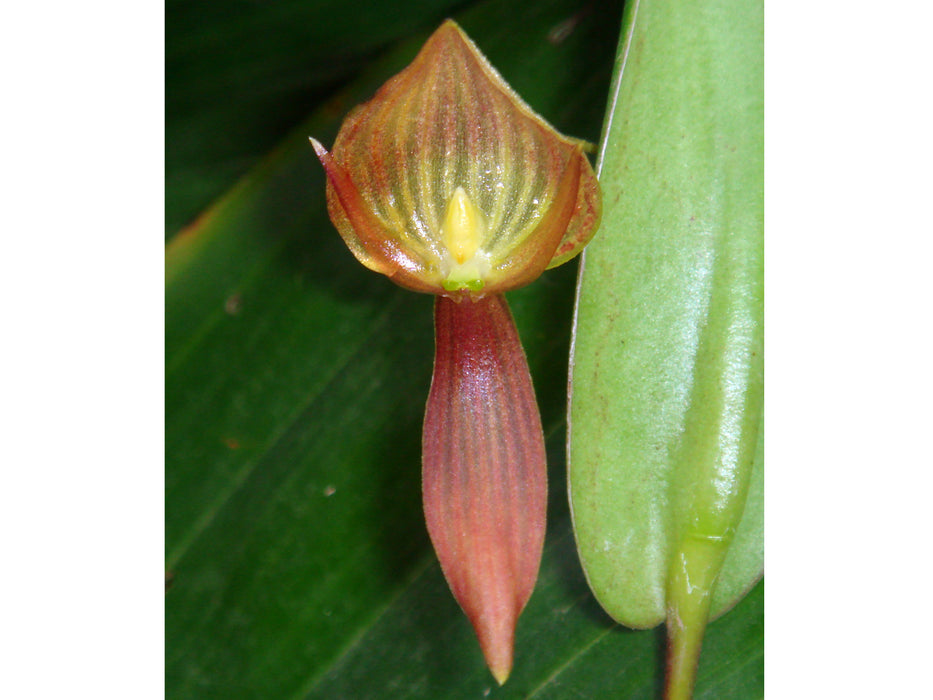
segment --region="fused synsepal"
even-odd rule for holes
[[[544,541],[547,497],[545,452],[541,424],[531,380],[521,343],[504,297],[496,295],[477,300],[454,301],[439,296],[435,302],[436,351],[434,373],[426,411],[423,436],[423,485],[425,514],[429,533],[450,588],[474,627],[489,668],[501,685],[512,668],[513,639],[517,619],[531,594],[536,579]]]

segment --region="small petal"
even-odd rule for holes
[[[374,217],[370,208],[362,200],[359,192],[343,167],[337,163],[321,144],[312,138],[311,142],[327,174],[329,183],[328,194],[332,192],[342,215],[346,218],[346,225],[352,229],[355,235],[345,240],[357,258],[372,270],[385,274],[402,286],[418,291],[432,292],[432,278],[426,274],[424,262],[417,254],[400,246],[397,240],[385,236],[380,222]]]
[[[537,575],[544,541],[547,498],[545,452],[540,418],[524,353],[505,299],[499,295],[457,302],[439,296],[435,303],[436,341],[435,369],[426,411],[423,438],[423,486],[425,514],[429,533],[451,590],[473,625],[489,668],[501,685],[508,676],[512,666],[514,631],[518,617],[530,597]]]

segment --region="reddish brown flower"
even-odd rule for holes
[[[530,283],[547,268],[561,264],[576,255],[595,232],[600,212],[599,188],[580,141],[561,136],[518,97],[455,23],[448,20],[432,35],[410,66],[386,83],[371,100],[348,114],[330,154],[317,142],[313,144],[328,173],[327,199],[330,216],[350,249],[364,265],[413,290],[447,295],[462,291],[475,294],[501,293]]]
[[[456,24],[448,20],[433,34],[412,63],[345,119],[331,153],[311,139],[327,174],[327,200],[330,217],[352,252],[363,264],[409,289],[436,294],[436,356],[423,433],[423,486],[426,523],[447,581],[474,627],[491,672],[501,684],[511,671],[515,622],[532,592],[539,566],[545,530],[546,468],[542,429],[526,360],[503,293],[529,283],[547,269],[573,258],[591,238],[599,222],[601,193],[580,141],[562,136],[520,100]]]

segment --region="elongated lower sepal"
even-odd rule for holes
[[[437,297],[435,305],[436,356],[423,433],[423,497],[428,530],[450,588],[474,627],[489,669],[501,685],[512,669],[514,631],[518,617],[530,597],[537,576],[545,532],[547,489],[543,433],[530,375],[519,337],[504,297],[493,294],[478,300]]]

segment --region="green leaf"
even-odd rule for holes
[[[674,618],[701,635],[708,611],[715,616],[732,607],[760,578],[763,566],[762,449],[763,359],[762,255],[763,251],[762,4],[717,0],[699,5],[678,0],[642,0],[628,7],[600,170],[604,199],[604,225],[585,254],[579,292],[571,387],[570,488],[575,531],[586,576],[602,606],[619,622],[643,629]],[[686,618],[696,612],[696,625]]]
[[[478,697],[657,697],[662,677],[662,637],[656,632],[623,631],[604,615],[590,594],[575,555],[566,498],[563,453],[566,370],[575,267],[572,262],[508,297],[528,356],[547,441],[549,476],[549,522],[539,583],[518,625],[514,674],[502,689],[495,688],[468,622],[451,595],[429,544],[420,505],[421,424],[430,381],[433,352],[431,298],[402,290],[357,263],[326,216],[323,173],[306,139],[309,134],[331,142],[343,115],[408,62],[434,25],[426,18],[421,32],[366,69],[355,82],[320,104],[309,120],[168,246],[166,256],[166,690],[170,698],[291,698]],[[595,141],[602,117],[619,23],[619,7],[553,0],[522,7],[500,0],[481,4],[456,18],[523,98],[563,132]],[[700,698],[747,698],[762,678],[761,588],[710,629],[705,645],[715,661],[698,683]]]
[[[166,5],[166,234],[173,235],[233,183],[294,127],[335,84],[365,68],[367,58],[389,43],[409,34],[414,26],[430,32],[459,0],[409,0],[403,3],[284,0],[266,4],[233,0],[209,3],[171,0]]]

